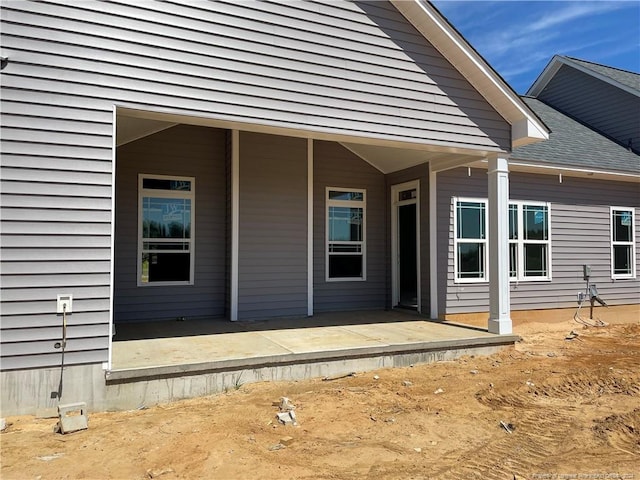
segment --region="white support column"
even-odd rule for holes
[[[432,168],[432,164],[430,161],[429,166],[429,253],[430,275],[430,319],[438,319],[438,273],[437,242],[438,238],[437,233],[437,173]]]
[[[489,158],[488,181],[488,188],[489,250],[490,314],[488,322],[488,329],[490,333],[507,334],[512,334],[512,321],[510,317],[509,262],[509,242],[508,238],[509,196],[508,158],[504,156]]]
[[[238,295],[239,279],[238,275],[239,263],[239,170],[240,154],[239,150],[240,146],[239,134],[239,130],[232,130],[231,157],[232,155],[231,176],[231,263],[230,268],[231,272],[230,299],[230,321],[238,321]]]
[[[313,139],[307,139],[307,192],[308,196],[307,201],[307,316],[313,316],[313,228]]]

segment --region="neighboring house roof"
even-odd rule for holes
[[[640,74],[570,57],[555,55],[527,92],[526,95],[533,96],[538,96],[550,81],[562,65],[570,66],[623,90],[640,97]]]
[[[526,105],[514,91],[502,78],[430,2],[423,0],[389,0],[396,8],[468,81],[512,127],[512,146],[514,147],[548,139],[549,130],[544,124]]]
[[[571,57],[566,57],[575,62],[603,76],[608,77],[613,81],[623,85],[625,85],[635,90],[640,95],[640,74],[607,66]]]
[[[538,164],[596,171],[607,171],[635,175],[640,175],[640,156],[579,122],[537,99],[529,97],[522,97],[526,103],[551,129],[550,139],[547,141],[515,148],[510,159],[518,161],[534,161]]]

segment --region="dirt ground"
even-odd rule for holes
[[[524,338],[516,347],[488,357],[464,357],[455,361],[362,373],[340,379],[251,384],[223,394],[173,403],[137,411],[89,414],[89,430],[63,435],[51,432],[56,419],[38,420],[31,416],[7,417],[8,427],[1,435],[1,479],[300,479],[610,479],[619,478],[640,480],[640,324],[635,317],[601,328],[583,327],[572,320],[542,323],[526,322],[514,328]],[[275,417],[279,398],[287,396],[294,405],[298,425],[279,425]]]

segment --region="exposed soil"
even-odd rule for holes
[[[224,394],[163,405],[144,410],[89,414],[89,430],[64,435],[52,433],[56,419],[37,420],[30,416],[6,418],[9,426],[1,435],[1,479],[216,479],[518,479],[605,479],[620,478],[640,480],[640,325],[637,319],[626,319],[626,323],[594,328],[567,321],[517,324],[516,331],[524,339],[514,348],[489,357],[464,357],[455,361],[362,373],[340,379],[250,384]],[[278,407],[272,404],[284,396],[294,404],[298,426],[277,424]]]

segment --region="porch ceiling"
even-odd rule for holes
[[[120,146],[156,133],[181,123],[240,130],[334,141],[338,142],[358,156],[385,174],[431,162],[432,170],[438,171],[474,163],[484,158],[492,152],[450,147],[374,139],[349,137],[297,130],[286,129],[193,117],[170,115],[153,112],[130,111],[126,109],[119,109],[116,119],[116,145]]]

